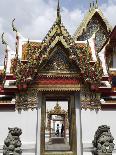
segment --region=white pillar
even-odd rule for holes
[[[77,155],[82,155],[83,153],[82,137],[82,131],[81,116],[81,109],[80,96],[80,92],[76,92],[78,93],[75,93],[75,103],[76,117],[76,126],[77,140]]]
[[[41,144],[40,139],[41,141],[41,112],[42,98],[42,93],[40,92],[36,95],[38,95],[37,98],[37,104],[38,102],[37,111],[37,119],[36,132],[36,153],[34,154],[38,155],[42,155],[40,154],[41,152],[41,147],[40,149]]]

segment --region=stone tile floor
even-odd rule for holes
[[[56,150],[54,151],[58,150],[56,151],[62,151],[60,150],[65,151],[66,151],[70,150],[70,146],[69,143],[66,142],[64,138],[56,137],[58,138],[51,138],[51,139],[47,144],[46,142],[45,150],[50,151],[48,150],[52,151]]]

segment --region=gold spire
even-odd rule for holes
[[[96,0],[96,4],[98,4],[98,0]]]
[[[90,10],[92,6],[90,2]]]
[[[61,24],[61,18],[60,9],[60,5],[59,0],[58,0],[57,11],[57,17],[56,22],[57,20],[58,24]]]
[[[92,6],[90,2],[90,6],[89,10],[91,13]]]
[[[93,9],[95,5],[94,2],[93,0],[93,2]]]
[[[96,8],[98,8],[98,0],[96,0]]]

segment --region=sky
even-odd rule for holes
[[[19,32],[26,38],[33,39],[42,40],[47,33],[54,22],[56,17],[56,14],[57,0],[1,0],[0,7],[0,36],[4,31],[5,35],[5,38],[9,45],[14,51],[15,49],[15,34],[12,30],[12,26],[11,25],[12,21],[14,18],[16,19],[15,24]],[[72,36],[75,31],[76,29],[79,25],[88,9],[90,4],[94,0],[60,0],[62,19],[62,21],[67,29]],[[98,0],[99,6],[102,11],[103,11],[104,15],[108,20],[112,26],[116,25],[116,0]],[[0,43],[0,65],[2,64],[3,60],[4,47],[1,43],[1,40]]]

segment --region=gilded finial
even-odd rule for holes
[[[28,39],[28,45],[30,42],[29,37]]]
[[[90,2],[90,4],[90,9],[92,6]]]
[[[61,15],[60,14],[60,7],[59,0],[58,0],[57,11],[57,16]]]
[[[96,0],[96,4],[98,4],[98,0]]]
[[[96,8],[98,8],[98,0],[96,0]]]
[[[90,2],[90,7],[89,11],[91,11],[92,6]]]
[[[7,46],[8,44],[4,39],[4,32],[3,32],[1,37],[2,41],[2,45],[3,44]]]
[[[60,25],[61,22],[61,18],[60,9],[60,4],[59,0],[58,0],[57,11],[57,21]]]
[[[14,24],[15,18],[12,20],[12,25],[13,31],[17,32],[17,30]]]

